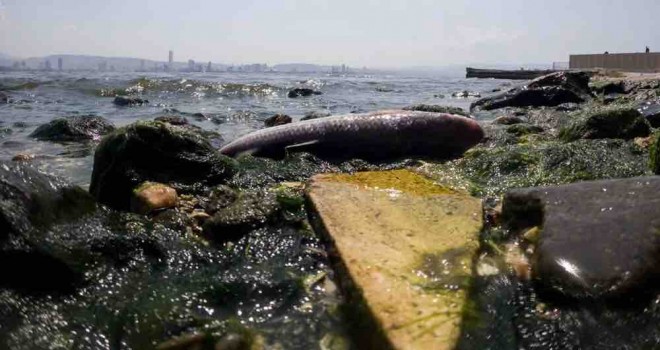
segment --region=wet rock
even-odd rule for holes
[[[163,116],[157,117],[153,120],[178,126],[187,125],[189,124],[187,119],[184,117],[172,115],[168,115],[170,116]]]
[[[158,210],[175,207],[177,202],[177,195],[176,190],[163,184],[152,182],[145,182],[133,190],[133,195],[131,203],[131,211],[142,214],[146,214]]]
[[[640,104],[637,108],[640,113],[645,117],[652,127],[656,128],[660,128],[660,99],[655,101],[647,101]]]
[[[227,207],[233,203],[238,199],[238,194],[235,190],[228,186],[224,185],[220,185],[212,189],[208,197],[208,201],[205,206],[206,212],[212,214],[218,211]]]
[[[309,88],[294,88],[289,91],[287,95],[289,98],[306,97],[314,95],[319,95],[323,94],[319,91],[314,90]]]
[[[331,115],[330,113],[326,113],[314,111],[313,111],[305,114],[301,120],[301,121],[305,120],[309,120],[314,119],[326,117]]]
[[[279,207],[274,194],[269,191],[265,193],[253,192],[243,192],[239,196],[232,204],[215,212],[212,217],[204,222],[203,229],[204,236],[217,242],[223,242],[238,239],[250,231],[264,225],[276,215],[279,211]]]
[[[627,293],[648,291],[660,275],[660,198],[656,195],[660,189],[660,177],[641,177],[637,178],[575,183],[557,187],[545,187],[514,190],[506,194],[503,203],[503,218],[506,226],[516,231],[534,226],[541,225],[541,230],[532,261],[533,276],[540,285],[554,292],[577,298],[596,298],[621,296]]]
[[[152,218],[152,220],[174,230],[180,232],[184,232],[189,225],[190,227],[191,221],[188,215],[176,209],[167,209],[157,212]]]
[[[403,110],[410,110],[430,112],[442,113],[457,114],[455,115],[469,116],[469,113],[465,112],[462,108],[449,106],[435,105],[417,104],[419,105],[415,105],[404,107]]]
[[[27,293],[70,290],[82,277],[76,263],[62,257],[67,254],[67,250],[57,246],[49,240],[52,238],[44,233],[54,225],[78,219],[96,211],[96,205],[92,197],[81,188],[69,185],[59,179],[43,174],[28,166],[20,163],[0,162],[0,287],[6,287],[23,291]]]
[[[5,104],[9,103],[9,96],[5,93],[0,91],[0,104]]]
[[[651,137],[649,151],[650,149],[650,160],[649,164],[651,169],[655,174],[660,175],[660,132],[655,132],[653,136]]]
[[[513,188],[570,183],[579,181],[614,178],[623,178],[645,175],[648,171],[648,154],[640,150],[638,146],[631,142],[618,139],[588,140],[583,139],[567,143],[559,142],[515,144],[494,146],[486,145],[474,148],[466,153],[463,158],[441,164],[424,165],[419,170],[443,183],[451,184],[456,188],[466,190],[478,195],[498,196]]]
[[[511,89],[505,92],[481,99],[473,103],[470,108],[471,110],[476,109],[490,110],[505,107],[522,107],[531,106],[535,107],[546,106],[557,106],[564,103],[580,103],[585,101],[591,97],[591,92],[588,85],[589,76],[582,72],[557,72],[532,80],[528,85]]]
[[[12,159],[12,161],[25,162],[31,161],[31,160],[35,159],[36,156],[34,154],[20,153],[18,154],[16,154]]]
[[[504,116],[500,116],[493,120],[493,124],[506,125],[511,125],[515,124],[524,123],[525,121],[519,117],[515,116],[510,116],[506,115]]]
[[[220,184],[233,174],[235,165],[234,161],[222,155],[201,135],[186,128],[158,122],[138,122],[117,130],[104,138],[96,150],[90,187],[90,191],[100,202],[117,209],[128,210],[133,189],[147,180],[166,184],[181,192],[201,190],[206,187]]]
[[[598,81],[591,84],[591,88],[594,93],[605,95],[614,94],[626,94],[626,89],[624,81]]]
[[[63,142],[70,141],[99,140],[101,136],[112,132],[115,128],[113,124],[108,120],[102,117],[89,115],[87,116],[73,116],[54,119],[48,123],[38,127],[30,136],[40,140],[55,141]]]
[[[521,136],[531,134],[535,134],[543,132],[544,130],[543,128],[538,126],[524,123],[520,124],[517,124],[509,126],[506,130],[509,134],[512,134],[517,136]]]
[[[291,123],[292,121],[291,117],[287,115],[283,114],[276,114],[264,120],[264,123],[266,127],[270,127],[287,124]]]
[[[114,104],[118,106],[134,106],[141,105],[149,103],[149,101],[148,100],[136,97],[121,96],[117,96],[113,101]]]
[[[211,120],[212,118],[212,117],[203,113],[198,112],[193,114],[192,115],[192,116],[195,120],[200,121],[204,121]]]
[[[642,137],[650,135],[650,126],[643,116],[634,108],[619,107],[592,110],[575,116],[570,124],[560,130],[559,137],[564,140],[569,141],[580,139],[594,139],[611,138],[632,139],[636,137]]]

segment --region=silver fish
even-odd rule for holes
[[[259,130],[241,137],[222,147],[219,152],[232,157],[245,153],[263,157],[280,158],[287,152],[305,151],[324,157],[345,159],[354,158],[377,160],[416,156],[439,159],[447,159],[460,155],[466,150],[480,142],[484,135],[483,131],[475,120],[461,116],[451,114],[400,110],[385,110],[370,113],[335,116],[308,120]]]

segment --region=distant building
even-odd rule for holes
[[[207,72],[212,72],[212,63],[213,62],[209,61],[206,69]]]
[[[47,59],[44,63],[44,65],[45,69],[49,71],[52,70],[51,62],[48,60]]]
[[[612,69],[633,72],[660,72],[660,52],[639,52],[635,53],[619,53],[597,54],[592,54],[570,55],[569,60],[569,69],[592,69],[597,68]]]
[[[58,70],[61,71],[63,70],[63,58],[59,57],[61,58],[58,58]]]
[[[166,71],[167,70],[171,70],[173,67],[174,58],[174,54],[172,50],[169,51],[168,59],[168,63]]]
[[[189,59],[188,62],[188,71],[190,72],[194,72],[195,70],[195,61],[191,59]]]

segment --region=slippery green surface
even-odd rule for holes
[[[442,164],[428,164],[417,169],[444,183],[447,183],[456,188],[468,190],[475,195],[499,195],[512,188],[528,187],[569,183],[577,181],[638,176],[647,173],[647,161],[648,153],[630,141],[611,140],[579,140],[571,143],[553,142],[534,144],[519,144],[489,148],[485,147],[477,147],[467,152],[463,158]]]
[[[650,151],[650,157],[649,164],[651,169],[655,174],[660,175],[660,131],[656,131],[652,136],[651,140]]]
[[[606,107],[592,109],[587,112],[579,112],[572,116],[572,122],[560,130],[559,138],[566,141],[571,141],[579,139],[597,139],[612,138],[631,139],[635,137],[641,137],[648,136],[650,132],[650,126],[644,117],[635,109],[631,107]]]

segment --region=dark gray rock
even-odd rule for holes
[[[59,255],[67,252],[53,246],[45,233],[52,225],[77,219],[96,211],[96,203],[88,193],[79,187],[69,185],[59,179],[44,174],[22,163],[0,162],[0,287],[6,287],[33,292],[61,290],[69,290],[74,282],[80,279],[81,275],[76,272],[76,267],[61,259]]]
[[[0,104],[5,104],[9,103],[9,96],[5,93],[0,91]]]
[[[652,127],[656,128],[660,128],[660,99],[655,101],[646,101],[641,103],[637,108],[640,113],[645,117]]]
[[[305,97],[311,96],[314,95],[319,95],[323,94],[319,91],[307,88],[294,88],[289,91],[287,96],[290,98]]]
[[[205,211],[210,214],[213,214],[218,211],[227,207],[233,203],[238,199],[238,193],[230,187],[225,185],[221,185],[212,189],[209,195],[208,201],[205,205]]]
[[[281,125],[288,124],[292,122],[292,118],[290,116],[283,114],[275,114],[264,121],[265,126],[267,127],[271,127]]]
[[[148,100],[136,97],[118,96],[113,100],[113,104],[120,106],[132,106],[141,105],[149,103],[149,101]]]
[[[632,292],[654,292],[650,289],[660,275],[660,196],[660,177],[641,177],[635,178],[576,183],[562,186],[531,188],[510,191],[505,195],[503,205],[503,219],[506,226],[517,233],[527,227],[542,226],[532,261],[533,276],[540,285],[550,291],[577,298],[619,297]]]
[[[204,223],[203,228],[203,232],[206,237],[217,242],[223,242],[238,239],[250,231],[262,226],[275,217],[278,213],[280,209],[275,195],[270,192],[245,192],[240,194],[236,200],[230,205],[215,212],[213,216]]]
[[[72,141],[99,140],[101,136],[112,132],[115,128],[113,124],[108,120],[102,117],[89,115],[87,116],[73,116],[62,118],[53,119],[49,123],[39,126],[30,136],[40,140],[55,141]]]
[[[506,107],[525,107],[556,106],[566,103],[580,103],[585,101],[591,97],[591,92],[588,85],[589,77],[586,73],[580,72],[557,72],[532,80],[528,85],[511,89],[505,92],[481,99],[473,103],[469,109],[478,109],[489,110]]]
[[[167,123],[173,125],[180,126],[189,124],[187,119],[184,117],[172,115],[167,115],[169,116],[163,116],[157,117],[153,120],[165,123]]]
[[[96,150],[90,187],[90,191],[100,202],[121,210],[128,210],[132,189],[144,181],[151,181],[167,184],[181,193],[196,191],[221,183],[233,174],[235,165],[233,160],[220,154],[204,136],[187,128],[159,122],[138,122],[119,129],[105,137]]]
[[[330,113],[326,113],[314,111],[313,111],[305,114],[301,120],[301,121],[305,120],[309,120],[314,119],[326,117],[331,115]]]
[[[569,141],[580,139],[595,139],[612,138],[631,139],[635,137],[642,137],[650,135],[650,126],[640,112],[633,108],[621,107],[610,108],[591,110],[587,112],[573,116],[571,123],[560,130],[559,137],[564,140]]]
[[[465,112],[462,108],[449,106],[435,105],[417,104],[419,105],[415,105],[404,107],[403,110],[409,110],[431,112],[442,113],[457,114],[455,115],[469,116],[469,113]]]

